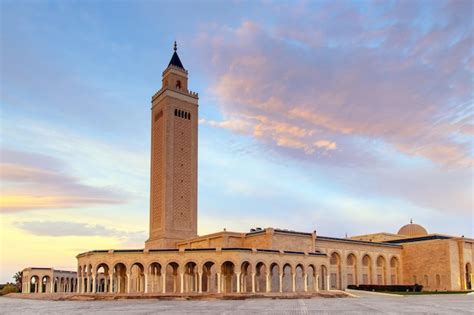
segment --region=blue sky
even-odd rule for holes
[[[300,2],[268,1],[257,2],[243,1],[2,1],[1,6],[1,155],[2,199],[0,217],[2,228],[0,281],[8,281],[14,272],[28,265],[75,269],[75,254],[97,248],[142,247],[148,231],[150,120],[150,97],[160,88],[161,74],[171,58],[173,41],[178,40],[178,52],[190,76],[190,89],[200,94],[199,157],[199,234],[223,229],[244,231],[257,226],[309,231],[336,237],[382,231],[395,232],[412,218],[433,233],[473,236],[472,193],[473,75],[474,71],[472,1],[304,1]]]

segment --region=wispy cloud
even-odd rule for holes
[[[470,84],[473,72],[473,26],[467,14],[473,6],[469,1],[440,2],[433,6],[424,3],[413,5],[408,2],[401,2],[391,6],[372,6],[370,11],[345,3],[333,3],[303,10],[287,7],[288,19],[277,22],[275,27],[264,27],[259,23],[249,20],[234,28],[216,26],[201,33],[196,44],[208,55],[212,55],[211,73],[216,79],[213,88],[225,117],[231,118],[211,125],[242,132],[246,129],[257,138],[283,153],[296,148],[306,155],[324,147],[313,145],[318,141],[324,140],[334,142],[344,155],[336,158],[332,155],[323,160],[332,163],[357,164],[376,157],[368,149],[363,157],[346,153],[354,150],[361,139],[383,142],[404,155],[424,158],[437,164],[452,167],[469,167],[472,162],[470,142],[465,138],[472,135],[472,88]],[[256,124],[255,117],[265,117]]]
[[[118,204],[126,202],[126,194],[117,190],[106,187],[97,187],[84,184],[79,179],[67,174],[67,170],[63,162],[51,157],[39,154],[2,149],[0,153],[1,160],[0,165],[0,174],[2,195],[0,197],[0,211],[9,212],[44,209],[73,208],[101,204]]]

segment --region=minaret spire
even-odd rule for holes
[[[174,41],[174,52],[178,51],[177,50],[177,43],[178,42]]]

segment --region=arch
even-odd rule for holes
[[[373,284],[372,273],[372,259],[370,255],[369,254],[365,254],[362,258],[362,284]]]
[[[267,275],[268,271],[265,262],[261,261],[260,261],[256,263],[255,268],[255,292],[266,292],[267,290]]]
[[[177,90],[181,90],[181,82],[182,81],[178,80],[176,82],[176,88]]]
[[[191,120],[191,113],[188,113],[188,120]]]
[[[386,277],[387,270],[386,265],[386,260],[384,256],[380,255],[377,258],[376,262],[377,268],[377,284],[381,285],[385,285],[387,284]]]
[[[291,264],[289,263],[285,263],[282,268],[282,279],[281,277],[282,283],[282,291],[285,292],[293,292],[293,268]]]
[[[328,290],[328,279],[327,281],[328,275],[328,269],[326,265],[321,265],[319,269],[320,273],[319,282],[319,289],[322,290]]]
[[[198,285],[199,281],[198,276],[198,268],[197,263],[193,261],[188,261],[184,266],[184,270],[183,289],[184,292],[198,292]]]
[[[118,262],[113,265],[113,271],[112,288],[112,292],[119,293],[126,293],[128,279],[127,278],[127,266],[122,262]]]
[[[174,111],[174,115],[177,116],[178,116],[178,109],[175,109]]]
[[[294,271],[294,283],[295,281],[294,287],[296,292],[303,292],[305,289],[305,270],[303,265],[301,264],[297,264]]]
[[[341,255],[337,252],[333,252],[330,256],[330,281],[331,289],[342,289],[341,265]]]
[[[241,273],[239,281],[240,281],[240,292],[252,292],[252,265],[247,261],[243,261],[240,265],[240,271]]]
[[[165,292],[170,293],[176,293],[180,292],[181,288],[180,286],[179,271],[180,266],[179,265],[176,261],[171,261],[166,264],[166,266],[164,271],[165,281]]]
[[[425,274],[423,277],[423,284],[424,288],[422,289],[426,290],[429,286],[430,285],[429,282],[429,276]]]
[[[436,274],[436,289],[440,289],[441,287],[441,278],[439,274]]]
[[[201,277],[202,285],[202,291],[205,292],[214,292],[216,291],[217,283],[217,264],[216,262],[212,260],[207,260],[209,261],[204,262],[202,266],[202,279]]]
[[[223,293],[227,293],[236,292],[236,280],[235,265],[232,261],[228,260],[221,264],[221,290]]]
[[[396,285],[400,283],[400,265],[399,260],[396,256],[392,256],[390,260],[390,265],[391,283],[392,285]]]
[[[140,262],[135,262],[130,265],[128,275],[130,278],[128,291],[130,292],[128,293],[144,293],[145,291],[145,276],[144,274],[145,270],[144,265]]]
[[[274,262],[270,263],[269,271],[270,273],[270,291],[273,292],[279,292],[281,284],[280,283],[280,267],[278,263],[277,262]]]
[[[357,261],[357,256],[353,253],[349,253],[347,256],[346,261],[346,273],[347,285],[358,285]]]
[[[158,262],[152,262],[148,265],[147,270],[147,272],[149,276],[148,286],[149,288],[148,292],[163,292],[162,280],[163,278],[162,269],[162,265]]]
[[[95,292],[102,293],[107,293],[110,285],[109,272],[109,267],[107,263],[102,262],[98,264],[95,268],[96,281],[96,285]]]
[[[309,264],[306,268],[306,272],[307,280],[306,278],[307,284],[307,290],[310,291],[316,291],[316,287],[317,283],[316,280],[317,270],[315,265],[311,264]]]
[[[51,293],[52,291],[51,292],[52,285],[50,276],[46,275],[45,275],[41,277],[40,288],[39,287],[40,291],[39,293]]]

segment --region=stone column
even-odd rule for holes
[[[217,272],[217,293],[221,293],[221,273],[219,272]]]
[[[163,273],[162,271],[162,293],[166,293],[166,272]]]
[[[86,280],[85,278],[87,277],[82,277],[81,280],[82,278],[81,290],[83,294],[87,292],[86,291],[85,284]],[[59,290],[59,281],[58,283],[58,292]]]
[[[113,286],[113,274],[111,273],[109,273],[109,279],[108,292],[110,293],[114,293]]]
[[[283,291],[283,275],[281,272],[279,275],[279,292],[282,293]]]
[[[237,279],[237,293],[240,293],[241,289],[240,291],[241,287],[240,289],[241,285],[241,281],[240,283],[241,279],[241,273],[239,272],[236,273]]]
[[[293,273],[292,276],[292,292],[296,292],[296,273]]]
[[[270,275],[267,271],[266,276],[266,290],[265,290],[267,293],[271,291]]]
[[[50,293],[54,293],[54,280],[51,281],[50,279]]]
[[[26,283],[26,292],[24,293],[30,293],[31,288],[30,287],[30,279],[26,279],[29,281]]]
[[[184,293],[184,273],[180,273],[180,293]]]
[[[330,277],[329,273],[326,277],[327,286],[327,290],[330,291],[331,289],[330,281]]]
[[[148,274],[146,273],[144,273],[144,293],[148,293]]]
[[[129,273],[127,273],[127,286],[126,290],[127,294],[130,294],[131,278],[131,274]]]
[[[320,281],[319,276],[317,273],[315,279],[315,291],[318,292],[319,292],[319,279]]]
[[[200,272],[198,272],[198,292],[201,293],[202,293],[202,273]],[[210,284],[208,282],[208,288]]]
[[[255,293],[256,292],[255,287],[255,273],[253,272],[251,273],[252,283],[252,293]]]
[[[96,275],[92,275],[92,293],[96,293]]]

